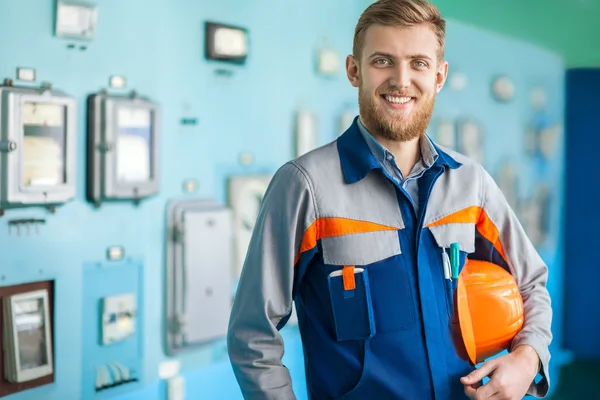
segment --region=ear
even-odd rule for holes
[[[436,89],[437,93],[439,93],[445,84],[448,72],[448,63],[447,61],[443,61],[438,68],[436,76]]]
[[[348,55],[346,59],[346,68],[347,76],[350,82],[353,87],[359,87],[360,83],[360,70],[359,61],[352,55]]]

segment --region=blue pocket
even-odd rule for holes
[[[454,309],[454,289],[455,283],[452,281],[448,279],[444,279],[446,295],[447,312],[450,319],[453,319]]]
[[[458,321],[458,313],[456,301],[456,297],[458,282],[457,280],[451,280],[453,281],[446,280],[447,295],[448,309],[448,315],[452,324],[459,322]]]
[[[342,274],[342,270],[334,271],[328,278],[328,283],[337,339],[338,341],[349,340],[367,339],[375,335],[375,326],[368,277],[368,272],[366,269],[354,268],[354,289],[349,290],[344,288],[344,283]]]

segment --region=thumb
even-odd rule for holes
[[[491,374],[496,368],[496,364],[492,360],[483,364],[480,368],[476,369],[466,376],[461,378],[461,383],[466,384],[464,385],[474,384],[480,381],[485,377]]]

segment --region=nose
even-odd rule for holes
[[[394,71],[391,83],[393,86],[397,86],[400,89],[407,89],[410,85],[410,70],[405,63],[398,63]]]

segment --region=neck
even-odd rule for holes
[[[375,139],[378,142],[393,154],[394,154],[398,168],[401,170],[403,177],[408,177],[415,165],[421,158],[420,136],[414,138],[408,141],[398,141],[385,138],[378,133],[370,129],[365,125],[367,129]]]
[[[415,165],[421,158],[421,153],[419,137],[414,138],[408,141],[403,142],[386,139],[378,135],[374,136],[376,140],[394,154],[398,168],[401,170],[403,178],[409,176]]]

